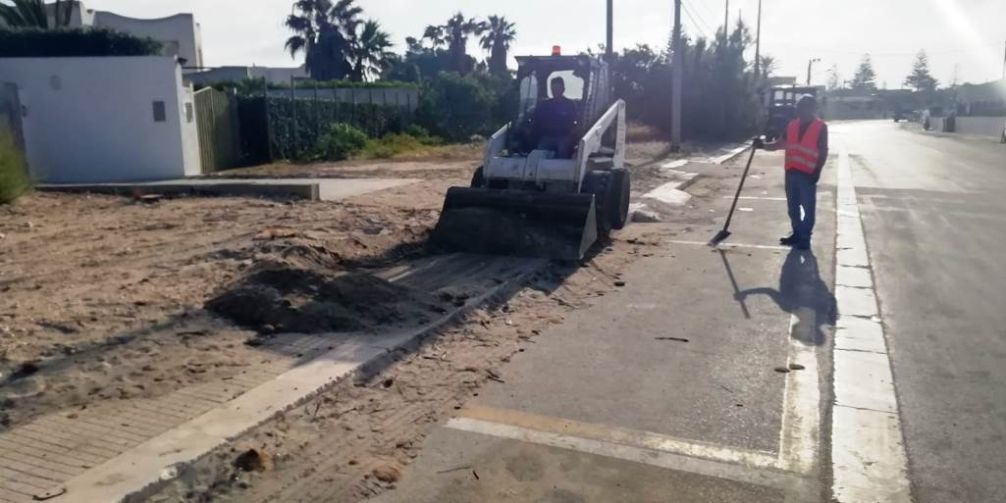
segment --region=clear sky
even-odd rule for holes
[[[934,75],[943,85],[952,82],[956,71],[959,82],[981,82],[1001,77],[1006,38],[1006,0],[763,0],[762,52],[773,55],[780,63],[777,74],[805,77],[808,58],[821,58],[814,68],[813,83],[824,84],[830,67],[836,64],[843,79],[850,79],[862,53],[872,52],[878,85],[899,88],[919,48],[927,50]],[[358,0],[366,15],[380,21],[401,50],[407,35],[419,36],[426,25],[440,23],[458,10],[469,16],[503,15],[517,23],[518,35],[514,53],[547,53],[555,43],[571,54],[604,41],[605,0]],[[283,43],[289,35],[282,22],[290,12],[291,0],[85,0],[87,7],[137,17],[158,17],[180,12],[193,12],[202,28],[205,63],[210,66],[237,65],[293,66],[300,64],[283,51]],[[672,24],[673,4],[672,0],[615,0],[615,47],[620,48],[642,43],[664,47]],[[684,0],[683,21],[687,34],[710,36],[723,22],[725,0]],[[753,27],[759,0],[730,0],[731,25],[740,16]]]

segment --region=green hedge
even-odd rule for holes
[[[403,132],[411,123],[411,115],[406,109],[393,105],[355,104],[323,100],[271,98],[267,100],[260,98],[240,98],[247,106],[266,107],[266,113],[262,115],[263,124],[241,123],[242,136],[248,129],[267,128],[271,159],[310,160],[315,156],[319,139],[333,124],[342,123],[355,127],[371,137],[380,137],[388,134]]]
[[[29,187],[29,182],[23,157],[16,147],[12,138],[8,132],[0,129],[0,204],[11,202],[26,191]]]
[[[10,30],[0,29],[0,57],[71,57],[94,56],[144,56],[161,54],[162,44],[150,38],[141,38],[131,35],[106,29],[82,29],[82,28],[46,30],[35,28],[25,28]]]
[[[338,89],[399,89],[403,88],[414,89],[419,89],[418,85],[414,83],[391,81],[367,82],[358,82],[339,80],[322,82],[306,81],[297,81],[294,86],[298,89],[317,89],[321,90]],[[288,90],[291,86],[287,83],[267,83],[264,78],[249,78],[238,81],[230,80],[219,81],[208,84],[195,84],[196,91],[207,86],[222,91],[236,90],[239,95],[261,95],[264,88],[271,90]]]

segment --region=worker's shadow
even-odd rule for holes
[[[734,297],[742,303],[749,295],[767,295],[783,310],[794,315],[796,319],[796,325],[792,327],[791,336],[809,345],[823,345],[827,339],[823,328],[832,326],[836,323],[837,307],[835,297],[821,278],[816,257],[811,251],[800,251],[793,249],[788,254],[781,270],[778,289],[763,287],[738,291]]]

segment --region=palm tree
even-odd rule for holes
[[[446,45],[445,31],[445,27],[440,25],[430,25],[425,28],[422,40],[429,40],[431,44],[431,49],[435,50]]]
[[[56,0],[53,6],[53,19],[52,26],[50,26],[49,17],[44,0],[9,0],[13,5],[0,2],[0,27],[17,28],[31,27],[45,29],[69,26],[74,0]]]
[[[478,21],[474,18],[465,18],[463,14],[458,12],[442,27],[454,70],[463,74],[468,72],[473,65],[467,54],[467,42],[470,35],[478,36],[487,30],[487,26],[484,22]]]
[[[343,79],[352,72],[354,59],[352,41],[360,23],[359,16],[362,12],[361,8],[355,5],[355,0],[340,0],[334,4],[329,0],[296,0],[293,5],[293,13],[287,18],[286,26],[296,33],[287,40],[285,46],[294,58],[299,52],[304,52],[306,69],[314,80],[332,80]]]
[[[389,35],[381,29],[380,24],[374,20],[369,20],[364,23],[361,31],[353,36],[353,66],[352,79],[356,81],[365,81],[371,76],[377,74],[386,69],[394,54],[388,50],[392,45]]]
[[[489,70],[493,75],[504,76],[508,74],[507,61],[508,52],[517,34],[514,23],[509,21],[504,17],[494,15],[489,17],[486,27],[486,32],[481,39],[481,47],[490,52],[489,63]]]

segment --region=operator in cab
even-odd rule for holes
[[[577,120],[577,108],[575,102],[565,96],[565,80],[561,77],[557,77],[550,80],[551,98],[541,103],[536,107],[534,119],[534,130],[538,149],[554,151],[557,158],[568,158],[572,156],[573,148],[573,141],[572,134],[575,128]]]
[[[792,235],[780,239],[781,245],[794,246],[801,250],[809,250],[816,216],[816,192],[823,168],[827,160],[829,147],[827,126],[817,115],[817,101],[812,95],[804,95],[798,101],[796,107],[796,118],[789,122],[783,137],[773,143],[765,143],[759,138],[754,141],[755,148],[763,148],[770,151],[785,150],[785,190],[792,231]]]

